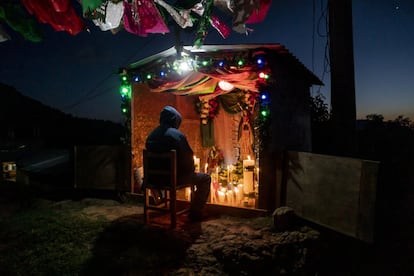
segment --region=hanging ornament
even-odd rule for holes
[[[220,34],[225,40],[229,35],[231,31],[229,27],[222,22],[217,16],[213,15],[211,15],[210,23]]]
[[[261,0],[247,0],[249,1],[241,0],[234,0],[234,8],[233,19],[232,23],[233,25],[232,29],[237,32],[240,33],[247,33],[248,29],[246,28],[245,24],[247,20],[250,16],[255,8],[260,6],[259,5],[259,1]]]
[[[173,7],[167,3],[162,0],[154,0],[154,2],[158,4],[167,10],[167,12],[171,15],[174,20],[181,28],[192,27],[193,23],[190,16],[190,11],[188,10],[182,10],[179,12]]]
[[[169,33],[169,30],[159,12],[156,6],[153,1],[149,0],[135,0],[130,4],[124,1],[125,10],[124,15],[124,26],[125,30],[131,33],[141,36],[146,37],[148,33]]]
[[[35,1],[27,0],[21,0],[22,3],[26,8],[28,12],[36,17],[42,23],[47,23],[51,25],[55,31],[66,31],[72,35],[75,35],[82,31],[86,29],[86,24],[82,20],[76,13],[73,7],[69,4],[67,10],[63,11],[57,11],[53,5],[47,0],[39,0]],[[65,5],[61,3],[58,7],[62,7]],[[70,0],[61,0],[64,1],[70,2]]]
[[[213,3],[214,6],[226,14],[232,15],[234,12],[234,1],[232,0],[214,0]]]
[[[247,19],[245,23],[250,23],[250,24],[254,23],[258,23],[262,21],[263,21],[267,14],[269,9],[272,2],[272,0],[260,0],[260,2],[259,7],[255,7],[249,18]]]
[[[119,26],[124,13],[124,6],[123,2],[114,3],[110,1],[106,1],[98,8],[91,13],[92,20],[96,26],[97,26],[103,31],[111,30],[116,28]]]
[[[213,4],[213,0],[207,0],[203,2],[204,10],[204,12],[202,16],[199,21],[198,27],[196,33],[194,44],[196,47],[200,47],[203,43],[208,33],[207,29],[210,25],[210,21]]]

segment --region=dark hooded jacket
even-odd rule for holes
[[[146,142],[146,147],[148,151],[163,152],[173,149],[177,150],[177,170],[179,181],[189,181],[191,176],[194,172],[193,151],[189,145],[186,137],[182,132],[178,130],[182,120],[181,114],[174,108],[170,106],[165,106],[160,114],[160,125],[153,130],[148,136]]]

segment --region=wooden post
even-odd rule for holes
[[[344,156],[353,156],[356,152],[356,114],[355,91],[354,68],[353,41],[352,12],[352,0],[328,0],[329,16],[330,61],[331,67],[331,95],[332,117],[334,140],[333,153]]]

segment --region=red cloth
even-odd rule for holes
[[[42,23],[47,23],[51,25],[56,31],[66,31],[72,35],[75,35],[82,31],[86,29],[86,25],[80,17],[76,13],[73,7],[69,4],[71,0],[61,0],[57,1],[53,0],[21,0],[24,6],[25,6],[29,13],[37,17],[38,20]],[[67,9],[63,11],[58,11],[65,7],[67,4]]]
[[[224,39],[226,39],[229,35],[231,31],[231,30],[228,26],[224,24],[224,22],[214,15],[211,15],[211,19],[210,22],[213,27],[217,30]]]
[[[271,5],[271,0],[260,0],[260,5],[259,9],[254,9],[249,17],[246,22],[251,24],[254,23],[258,23],[262,21],[263,21],[266,16]]]
[[[70,7],[70,0],[50,0],[51,5],[52,5],[54,10],[57,12],[66,12]]]

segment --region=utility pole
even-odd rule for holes
[[[357,148],[356,133],[356,111],[355,90],[354,67],[353,40],[352,9],[352,0],[328,0],[329,20],[329,37],[330,43],[329,47],[330,51],[331,87],[331,103],[332,111],[333,135],[334,139],[333,144],[333,153],[343,156],[355,156]]]

